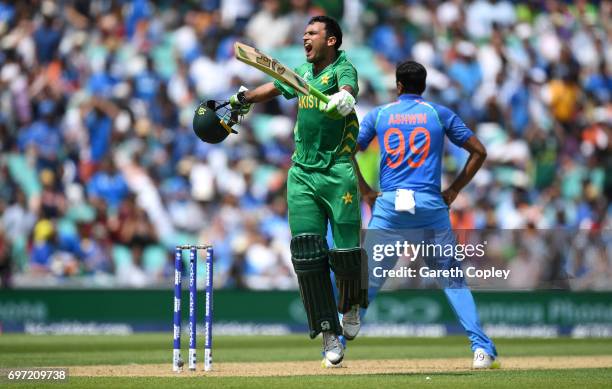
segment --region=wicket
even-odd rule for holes
[[[182,254],[184,250],[189,250],[189,343],[188,364],[189,370],[196,371],[196,356],[197,294],[197,272],[198,250],[206,250],[205,304],[204,327],[205,334],[204,357],[204,370],[209,372],[212,368],[212,339],[213,291],[213,247],[209,245],[176,245],[175,250],[174,298],[173,307],[173,371],[180,372],[184,363],[181,357],[181,301],[183,266]]]

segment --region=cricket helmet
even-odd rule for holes
[[[193,129],[196,135],[203,141],[208,143],[215,144],[222,142],[230,133],[238,133],[231,127],[238,123],[240,118],[237,112],[229,108],[229,102],[224,102],[220,103],[214,100],[210,100],[201,103],[196,109],[193,120]]]

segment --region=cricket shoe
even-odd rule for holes
[[[343,315],[342,320],[343,333],[344,337],[348,340],[352,340],[356,337],[360,330],[360,311],[359,306],[360,305],[356,304],[351,307],[349,311]]]
[[[333,364],[328,360],[324,357],[322,360],[321,365],[322,368],[340,368],[344,367],[342,362],[336,363],[338,364]]]
[[[338,336],[331,332],[327,331],[323,333],[323,345],[324,359],[334,366],[341,363],[343,359],[344,355],[344,348]]]
[[[330,362],[330,361],[326,359],[325,355],[325,351],[322,350],[321,353],[322,358],[321,366],[324,368],[338,368],[343,367],[343,363],[341,362],[335,365]],[[346,339],[342,334],[338,337],[344,351],[347,347],[347,343]]]
[[[474,355],[472,369],[495,369],[500,367],[499,362],[495,360],[495,358],[488,354],[483,348],[478,348],[474,351]]]

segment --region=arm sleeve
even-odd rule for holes
[[[447,108],[442,106],[437,106],[435,107],[438,114],[442,125],[443,125],[445,133],[452,143],[460,147],[474,134],[454,112]]]
[[[283,96],[284,97],[288,100],[295,98],[297,95],[294,89],[277,80],[276,79],[273,83],[276,88],[280,91]]]
[[[357,142],[361,150],[365,150],[376,134],[376,121],[380,108],[375,108],[368,113],[361,122]]]
[[[339,67],[336,72],[337,82],[338,88],[341,88],[343,86],[349,86],[353,89],[355,98],[357,96],[359,91],[358,84],[358,75],[356,69],[351,65],[347,65]]]

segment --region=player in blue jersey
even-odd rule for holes
[[[425,89],[427,72],[421,64],[411,61],[407,61],[397,65],[396,74],[398,101],[371,110],[361,122],[358,143],[361,150],[365,150],[371,141],[377,136],[381,152],[380,175],[380,193],[375,192],[359,177],[364,199],[372,204],[374,212],[367,231],[386,231],[387,237],[394,232],[410,230],[410,234],[425,235],[434,231],[433,239],[439,244],[456,243],[451,228],[448,208],[480,168],[486,157],[486,150],[482,144],[458,116],[448,108],[424,100],[421,95]],[[463,277],[438,279],[459,321],[467,333],[474,353],[473,368],[489,368],[493,366],[497,353],[494,344],[481,328],[475,303]],[[469,153],[469,157],[461,172],[447,189],[441,191],[441,171],[445,137]],[[450,269],[461,265],[454,257],[440,257],[431,259],[426,264],[431,268]],[[385,279],[375,278],[370,270],[369,298],[372,302]],[[423,236],[414,237],[415,242],[421,241]]]

